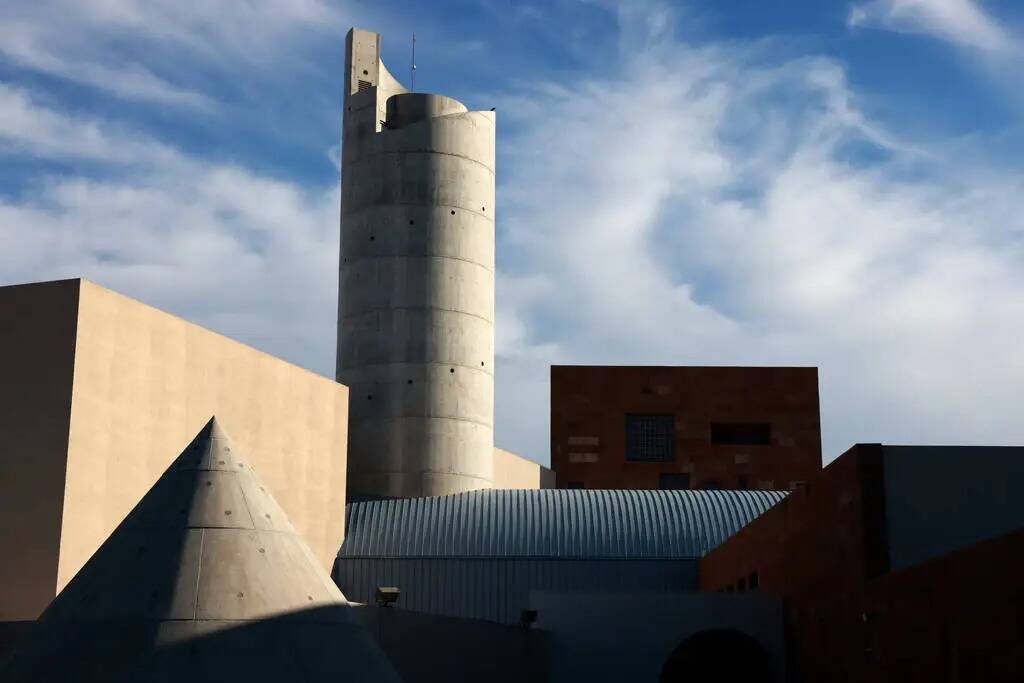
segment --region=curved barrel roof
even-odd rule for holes
[[[664,559],[701,557],[786,496],[782,491],[633,490],[552,490],[483,490],[447,496],[360,502],[347,505],[346,537],[338,557],[520,557],[582,558],[591,559]]]

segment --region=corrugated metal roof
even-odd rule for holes
[[[553,490],[482,490],[448,496],[359,502],[347,505],[346,538],[338,556],[343,557],[537,557],[607,559],[660,559],[701,557],[786,496],[783,491],[628,490]]]

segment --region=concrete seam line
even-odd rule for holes
[[[484,213],[460,205],[440,203],[389,202],[387,204],[383,204],[376,202],[353,208],[345,204],[343,199],[344,212],[348,217],[374,209],[378,209],[382,206],[390,207],[401,206],[426,207],[442,207],[452,209],[458,209],[482,218],[493,225],[496,221],[493,217]]]
[[[492,176],[496,175],[495,170],[484,163],[478,160],[468,156],[449,152],[445,152],[427,149],[418,149],[414,150],[403,150],[374,152],[350,161],[341,167],[343,171],[368,160],[384,156],[405,155],[409,154],[450,156],[456,158],[481,166],[487,170]]]
[[[344,257],[349,259],[348,264],[358,263],[358,261],[369,260],[401,259],[405,260],[414,259],[440,259],[458,261],[474,265],[494,275],[494,270],[478,262],[470,259],[440,254],[429,254],[425,255],[415,254],[395,254],[395,255]]]
[[[359,317],[372,313],[377,313],[386,311],[407,310],[440,311],[472,317],[484,321],[490,325],[494,325],[494,321],[479,315],[468,312],[445,308],[429,306],[390,306],[388,307],[377,307],[365,309],[357,313],[350,314],[342,317],[337,321],[339,325],[344,321],[352,318]]]

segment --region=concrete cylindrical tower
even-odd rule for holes
[[[444,96],[409,93],[389,74],[379,58],[380,35],[355,29],[348,34],[342,160],[341,251],[338,333],[337,380],[350,388],[348,484],[349,494],[400,497],[441,495],[492,486],[493,440],[495,113],[470,111],[458,101]]]

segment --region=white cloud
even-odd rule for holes
[[[216,100],[203,92],[201,75],[208,68],[219,69],[229,76],[241,65],[281,66],[291,61],[287,51],[299,38],[309,39],[310,33],[326,33],[343,30],[343,19],[338,4],[316,0],[92,0],[36,0],[30,3],[6,3],[0,7],[0,55],[23,69],[28,69],[110,92],[118,97],[212,110]]]
[[[1018,410],[1024,399],[1024,174],[943,158],[942,146],[921,150],[890,136],[861,113],[840,65],[821,58],[758,66],[765,55],[739,46],[698,48],[660,39],[653,50],[630,50],[620,72],[558,88],[539,87],[500,107],[523,134],[505,142],[508,158],[499,192],[502,236],[499,249],[513,249],[518,258],[506,261],[499,278],[499,326],[513,326],[515,334],[499,335],[498,435],[503,444],[538,457],[547,451],[546,366],[549,362],[641,364],[784,364],[820,366],[825,455],[830,460],[856,441],[927,443],[1020,443],[1024,438]],[[516,368],[511,384],[502,378],[506,367]]]
[[[503,157],[499,179],[498,440],[503,445],[545,462],[549,362],[820,365],[826,458],[856,441],[1021,443],[1024,433],[1018,407],[1024,400],[1024,177],[988,164],[967,140],[921,148],[894,137],[863,113],[840,65],[820,57],[773,63],[769,48],[713,43],[695,47],[674,41],[661,14],[640,11],[619,15],[639,27],[624,31],[621,66],[607,73],[553,84],[534,77],[529,88],[499,101]],[[81,168],[36,174],[21,195],[0,200],[0,282],[85,276],[327,375],[333,373],[338,241],[336,186],[308,188],[228,163],[204,161],[134,129],[62,112],[24,91],[0,86],[0,154],[22,161],[103,166],[99,176]],[[248,31],[273,3],[248,3],[260,17],[231,26],[230,7],[213,3],[127,2],[88,2],[84,26],[102,26],[101,37],[134,30],[151,32],[154,44],[213,51],[207,58],[233,60],[251,35],[255,56],[285,33]],[[296,36],[325,20],[312,2],[283,8]],[[83,29],[80,45],[68,37],[46,47],[67,66],[92,38]],[[119,62],[103,49],[89,53],[91,63],[117,69]],[[154,75],[176,89],[173,72]]]
[[[339,195],[335,186],[310,190],[231,165],[210,163],[184,155],[158,142],[109,125],[64,114],[31,101],[22,91],[0,89],[0,145],[17,151],[21,159],[80,159],[102,164],[111,171],[100,179],[69,175],[43,176],[38,187],[17,199],[0,200],[0,280],[1,284],[83,276],[326,375],[333,375],[337,273]]]
[[[975,0],[871,0],[853,6],[848,17],[849,26],[877,27],[895,31],[930,35],[969,48],[998,53],[1020,53],[1020,46],[1014,36],[983,10],[980,3]]]

